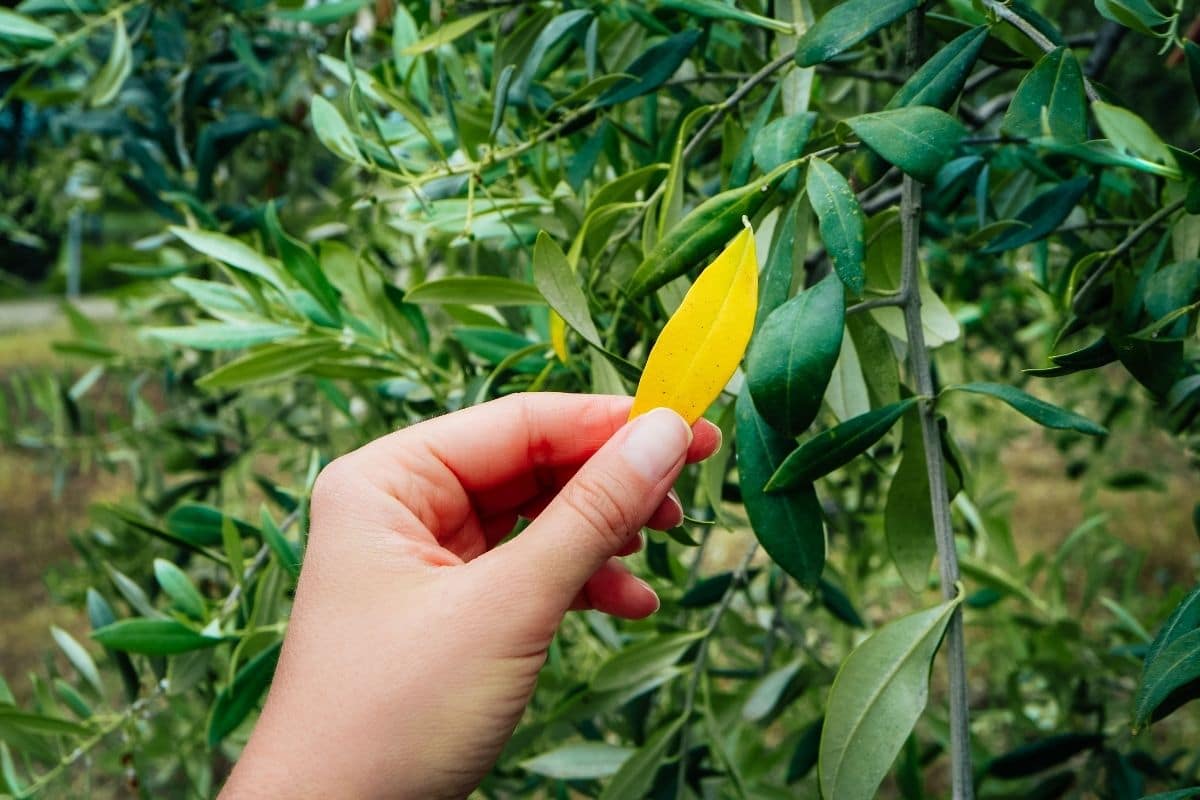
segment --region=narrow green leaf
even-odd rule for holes
[[[794,437],[808,428],[816,416],[839,353],[844,329],[845,306],[843,284],[831,275],[791,299],[772,312],[756,333],[745,359],[746,382],[757,410],[768,423],[782,433]]]
[[[222,543],[222,527],[224,516],[221,510],[207,504],[199,503],[182,503],[171,510],[164,520],[170,532],[182,539],[204,546],[213,546]],[[256,535],[257,532],[253,525],[236,518],[234,522],[244,535]]]
[[[481,277],[452,277],[425,282],[411,288],[405,295],[406,302],[417,304],[446,304],[508,306],[531,305],[546,305],[546,300],[535,286],[507,278]]]
[[[807,171],[806,190],[813,208],[818,217],[821,236],[836,272],[844,285],[856,296],[861,295],[864,284],[865,219],[855,194],[842,174],[820,158],[811,158]]]
[[[45,47],[57,43],[57,35],[52,29],[28,17],[5,8],[0,8],[0,40],[19,46],[28,47]]]
[[[678,33],[650,47],[621,71],[629,77],[605,90],[592,104],[598,108],[604,108],[636,98],[656,90],[675,73],[701,37],[701,30],[693,28]]]
[[[1097,748],[1103,744],[1104,737],[1098,734],[1082,733],[1066,733],[1051,736],[1026,744],[993,759],[987,766],[987,773],[1003,779],[1014,779],[1032,775],[1063,763],[1086,750]]]
[[[324,311],[336,322],[341,323],[340,295],[329,281],[316,258],[307,246],[288,235],[283,229],[278,219],[274,201],[267,204],[264,216],[264,224],[280,255],[284,267],[291,275],[319,304]]]
[[[656,773],[666,757],[676,736],[685,722],[685,718],[681,715],[668,722],[648,738],[644,744],[623,763],[606,786],[600,796],[600,800],[622,800],[645,797],[652,786]]]
[[[797,262],[803,256],[798,249],[798,242],[804,242],[807,238],[809,207],[805,193],[800,193],[792,204],[781,210],[767,260],[760,275],[758,306],[755,322],[755,332],[759,329],[772,312],[788,299],[795,276]]]
[[[304,340],[263,346],[209,373],[198,380],[197,385],[207,390],[233,389],[297,374],[340,349],[339,341],[330,339]]]
[[[314,131],[321,143],[333,153],[353,163],[362,164],[366,163],[359,149],[356,137],[337,108],[320,95],[313,95],[310,108],[310,120]]]
[[[301,560],[298,548],[285,538],[281,530],[275,523],[268,510],[264,507],[261,514],[261,531],[263,539],[281,565],[294,580],[299,576]]]
[[[794,34],[794,27],[789,23],[752,13],[717,0],[661,0],[658,7],[679,10],[690,16],[711,19],[729,20],[786,34]]]
[[[769,556],[786,572],[807,589],[816,585],[824,568],[826,544],[821,504],[813,487],[796,487],[786,495],[771,496],[764,493],[763,487],[794,445],[793,441],[770,426],[758,412],[747,387],[743,387],[736,403],[736,433],[739,479],[743,502],[755,536]]]
[[[289,287],[281,265],[273,259],[263,255],[239,240],[216,232],[195,230],[174,226],[169,230],[187,245],[200,252],[230,266],[260,278],[281,291],[286,291]]]
[[[1059,47],[1044,56],[1022,80],[1004,117],[1001,129],[1012,136],[1031,139],[1046,136],[1064,144],[1080,144],[1087,139],[1086,105],[1082,71],[1073,53],[1067,47]]]
[[[789,454],[764,487],[768,493],[783,492],[794,486],[804,486],[845,465],[879,441],[916,402],[916,398],[909,398],[852,418],[809,439]]]
[[[244,556],[242,536],[232,517],[222,515],[221,532],[223,548],[229,563],[230,571],[234,582],[241,583],[244,572]]]
[[[1144,160],[1173,167],[1177,166],[1176,161],[1167,146],[1149,125],[1141,117],[1126,109],[1100,101],[1092,103],[1092,111],[1101,130],[1118,151],[1125,152]]]
[[[578,9],[567,11],[557,15],[539,31],[537,37],[521,65],[519,70],[511,84],[510,92],[516,102],[524,102],[530,88],[545,57],[550,50],[593,16],[590,10]]]
[[[927,704],[929,675],[932,661],[958,600],[954,600],[907,616],[886,625],[857,647],[842,664],[832,686],[826,706],[828,710],[822,732],[818,770],[822,796],[844,800],[871,800]]]
[[[804,663],[804,660],[797,659],[786,665],[770,672],[761,679],[747,699],[742,709],[742,718],[748,721],[757,722],[766,718],[776,711],[788,688]]]
[[[202,323],[197,325],[178,327],[153,327],[141,329],[140,336],[171,344],[211,351],[241,349],[297,336],[301,332],[293,326],[273,323],[229,323],[218,324]]]
[[[988,37],[989,30],[988,26],[979,26],[960,35],[945,45],[928,59],[900,88],[885,106],[889,109],[913,105],[924,105],[946,110],[951,106],[961,91]]]
[[[1036,197],[1017,213],[1016,220],[1020,225],[1007,229],[989,243],[981,252],[989,254],[1003,252],[1041,239],[1051,234],[1064,222],[1091,185],[1091,176],[1083,175],[1056,185]]]
[[[620,769],[636,752],[633,748],[620,747],[600,742],[585,742],[565,745],[520,763],[520,767],[527,771],[560,780],[594,780],[615,775]]]
[[[93,107],[107,105],[117,96],[132,70],[132,58],[128,36],[122,16],[118,15],[113,20],[113,37],[108,59],[91,84],[91,99],[90,103]]]
[[[786,163],[794,161],[800,157],[804,150],[817,119],[816,112],[803,112],[776,119],[765,125],[754,138],[752,147],[753,161],[766,174]]]
[[[902,108],[864,114],[849,119],[845,122],[863,142],[881,157],[924,183],[933,183],[942,165],[953,157],[956,147],[966,132],[957,119],[936,108],[915,105]]]
[[[987,395],[998,398],[1029,418],[1043,426],[1058,429],[1075,431],[1089,435],[1099,436],[1108,433],[1105,428],[1078,414],[1042,401],[1014,387],[1000,384],[978,382],[948,387],[945,391],[962,391]]]
[[[213,647],[224,640],[219,637],[209,637],[173,619],[146,619],[142,618],[119,621],[94,631],[90,636],[102,645],[120,651],[150,655],[166,655]]]
[[[77,640],[64,630],[56,626],[51,626],[51,633],[56,643],[82,678],[95,689],[96,693],[103,696],[105,692],[103,683],[96,665],[90,654]]]
[[[1156,29],[1169,22],[1170,18],[1162,14],[1147,0],[1095,0],[1095,6],[1101,15],[1128,28],[1149,36],[1159,36],[1162,32]]]
[[[826,62],[917,7],[920,0],[847,0],[834,6],[817,20],[798,41],[795,56],[796,63],[803,68]]]
[[[509,63],[501,72],[497,78],[496,86],[493,95],[493,111],[488,136],[489,140],[494,140],[497,133],[503,121],[505,111],[507,107],[510,86],[516,69],[515,65]]]
[[[902,457],[890,484],[885,504],[885,532],[889,553],[906,585],[915,592],[920,592],[927,588],[930,565],[936,551],[927,463],[920,421],[915,409],[910,409],[904,420],[902,432]]]
[[[166,595],[171,599],[177,609],[195,620],[203,620],[206,612],[204,599],[186,574],[173,563],[157,557],[153,564],[156,579]]]
[[[1156,659],[1159,652],[1166,646],[1172,643],[1183,635],[1200,627],[1200,586],[1196,586],[1175,608],[1159,630],[1147,652],[1145,660],[1148,663]]]
[[[659,635],[632,644],[608,657],[598,668],[590,683],[591,689],[598,691],[609,691],[632,685],[664,672],[674,665],[693,644],[706,634],[702,631],[695,632]]]
[[[12,706],[0,705],[0,739],[7,738],[3,735],[9,731],[42,736],[83,736],[89,734],[89,728],[68,720],[48,715],[24,712]]]
[[[213,703],[207,730],[207,740],[210,747],[214,747],[230,733],[234,731],[254,708],[270,683],[276,668],[283,642],[278,642],[262,650],[239,669],[232,682],[218,693]]]
[[[448,44],[463,36],[485,22],[500,9],[493,9],[472,14],[447,22],[425,37],[404,48],[400,53],[405,56],[416,56],[433,50],[443,45]]]
[[[1195,680],[1200,679],[1200,629],[1195,629],[1176,638],[1156,652],[1154,658],[1146,661],[1134,704],[1134,724],[1135,730],[1143,726],[1150,720],[1153,713],[1173,691]]]
[[[554,241],[545,231],[540,231],[536,240],[533,257],[533,278],[535,286],[550,307],[562,317],[565,322],[588,342],[598,347],[602,346],[601,338],[589,311],[587,298],[582,289],[580,279],[571,268],[566,256]]]
[[[299,8],[292,8],[275,10],[274,15],[280,19],[291,22],[305,22],[318,26],[328,25],[336,22],[356,12],[368,4],[371,0],[329,0],[317,4]]]

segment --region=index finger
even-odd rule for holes
[[[534,470],[582,464],[626,423],[633,398],[617,396],[543,392],[512,395],[414,425],[383,437],[363,447],[360,451],[374,459],[388,459],[401,468],[423,454],[431,455],[453,472],[466,492],[476,492],[504,485]],[[720,432],[713,424],[703,421],[696,425],[688,460],[707,457],[719,446]]]

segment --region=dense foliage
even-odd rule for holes
[[[1200,61],[1181,2],[1018,0],[845,0],[475,3],[68,2],[30,0],[0,15],[0,240],[9,270],[36,281],[54,260],[67,216],[80,208],[99,224],[96,268],[118,271],[135,341],[73,315],[75,338],[59,348],[87,365],[83,374],[17,373],[0,392],[0,438],[43,452],[64,483],[79,465],[130,471],[136,493],[96,509],[91,527],[72,536],[83,564],[67,591],[88,613],[91,642],[53,630],[60,654],[21,699],[0,679],[0,790],[18,797],[125,779],[152,796],[211,796],[244,743],[276,660],[304,547],[308,492],[325,462],[371,437],[430,416],[516,391],[631,392],[650,346],[701,267],[749,222],[762,260],[758,317],[745,364],[707,415],[726,432],[723,451],[680,480],[688,520],[632,560],[665,599],[653,619],[625,624],[591,613],[570,617],[552,650],[529,714],[481,791],[482,797],[574,791],[596,797],[874,797],[882,781],[892,796],[1139,797],[1200,784],[1199,731],[1186,704],[1200,689],[1200,600],[1193,554],[1166,581],[1136,575],[1143,552],[1090,516],[1052,553],[1019,550],[997,455],[1018,425],[1043,425],[1083,495],[1104,483],[1147,484],[1163,477],[1122,468],[1117,433],[1159,427],[1195,461],[1200,391],[1195,329],[1200,300],[1200,160],[1182,146],[1194,132]]]

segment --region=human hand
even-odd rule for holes
[[[630,398],[542,393],[508,397],[416,425],[372,442],[326,466],[314,486],[308,547],[282,656],[261,718],[222,796],[227,797],[465,797],[490,769],[526,707],[553,635],[568,609],[592,608],[628,618],[643,618],[659,607],[654,590],[631,575],[616,558],[639,549],[641,527],[669,528],[683,520],[679,500],[668,493],[685,463],[709,457],[720,445],[719,429],[702,419],[691,431],[675,412],[659,408],[626,425]],[[520,517],[534,519],[524,531],[502,544]]]

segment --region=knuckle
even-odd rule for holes
[[[630,507],[629,496],[618,483],[581,475],[567,487],[564,493],[564,501],[579,517],[587,521],[605,541],[605,545],[614,548],[621,546],[631,533],[640,529],[641,521]]]
[[[345,455],[332,461],[321,470],[314,483],[311,495],[311,505],[316,509],[337,504],[351,485],[353,466]]]

